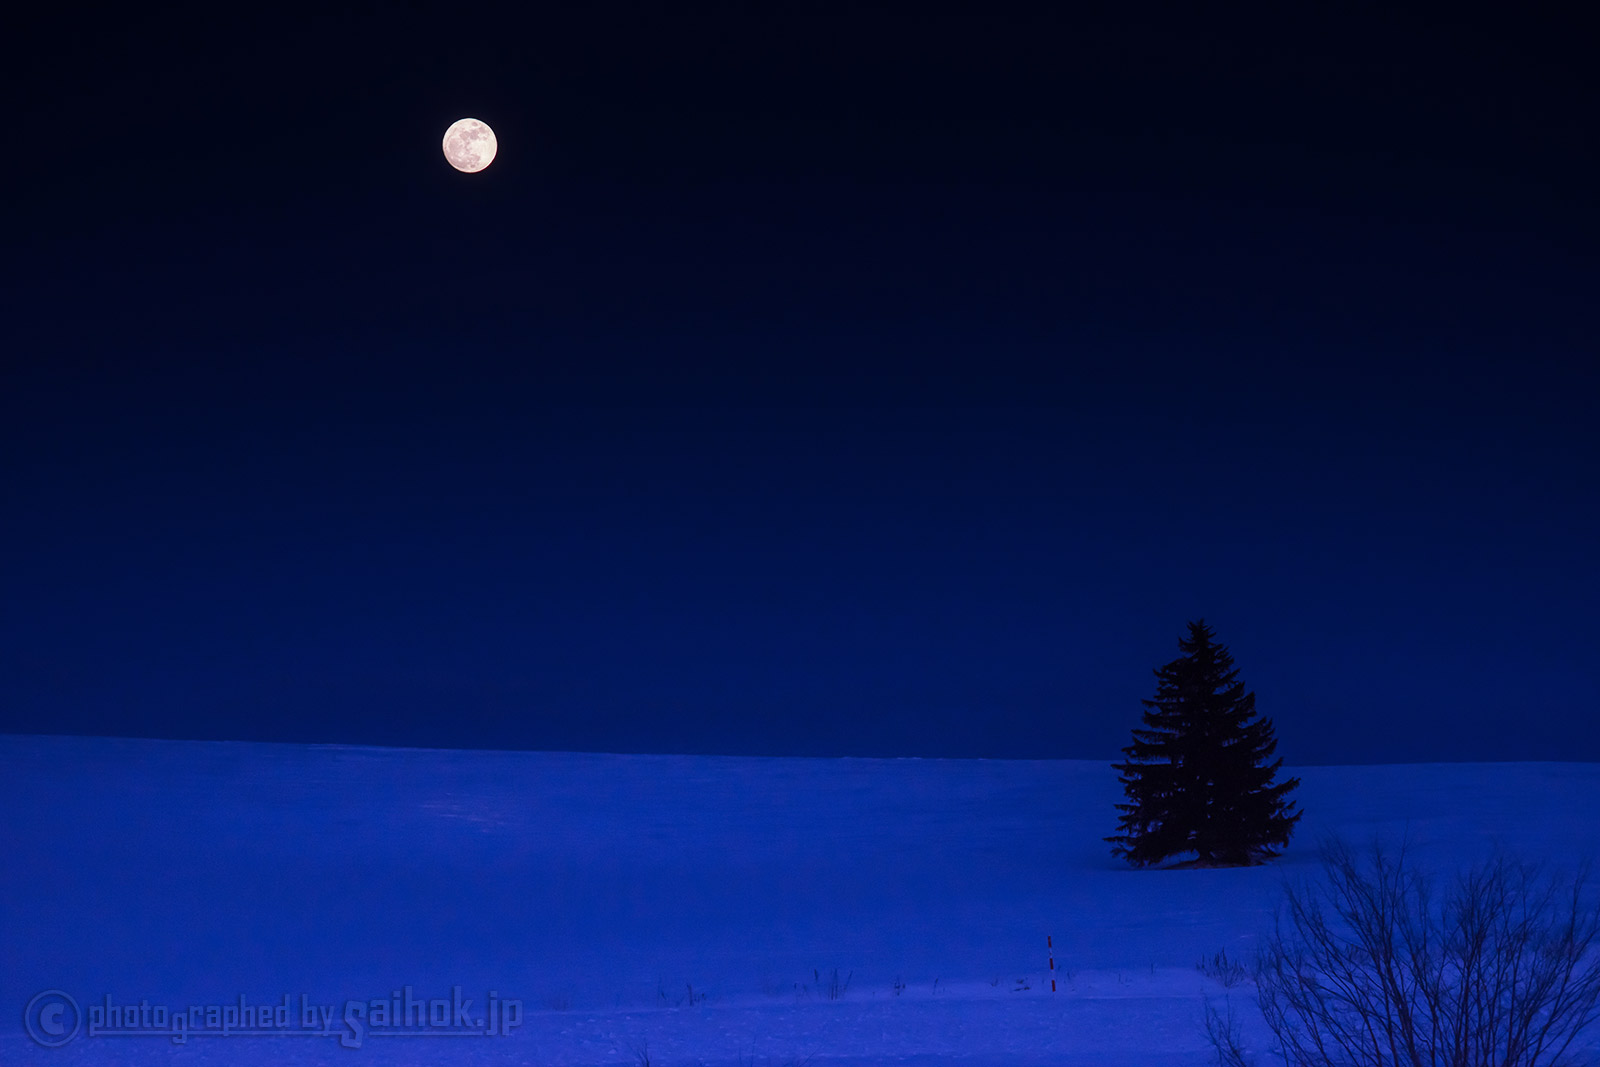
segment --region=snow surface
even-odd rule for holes
[[[1297,799],[1307,814],[1293,845],[1276,865],[1240,870],[1133,870],[1110,857],[1102,838],[1113,831],[1120,787],[1106,762],[742,758],[443,751],[0,736],[0,785],[6,862],[0,870],[1,1064],[637,1064],[646,1046],[651,1065],[969,1065],[1202,1065],[1213,1061],[1201,1024],[1203,998],[1232,1000],[1257,1051],[1267,1049],[1248,983],[1228,990],[1195,966],[1221,949],[1247,960],[1287,877],[1315,875],[1315,839],[1331,831],[1358,841],[1408,832],[1428,864],[1447,869],[1498,843],[1559,864],[1600,851],[1600,765],[1544,763],[1301,768]],[[523,1001],[523,1023],[508,1035],[432,1040],[367,1033],[357,1049],[333,1036],[87,1036],[47,1049],[26,1037],[21,1010],[41,990],[66,990],[79,1003],[197,1005],[310,1000],[336,1009],[410,985],[418,999],[445,997],[458,985],[480,1017],[489,991]],[[1058,991],[1051,993],[1045,938],[1053,938]],[[834,967],[847,986],[837,1000],[826,991]]]

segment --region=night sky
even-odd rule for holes
[[[1115,759],[1191,619],[1213,626],[1293,763],[1600,758],[1600,506],[1596,503],[1600,80],[1580,26],[1512,10],[1445,23],[1354,5],[1246,8],[1048,5],[571,5],[421,8],[295,21],[274,5],[37,12],[8,29],[0,351],[0,732],[680,753]],[[445,126],[466,115],[491,124],[501,152],[482,174],[455,173],[439,151]]]

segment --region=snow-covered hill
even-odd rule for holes
[[[636,1064],[647,1046],[651,1065],[935,1065],[1202,1065],[1212,1060],[1200,1023],[1202,996],[1251,1005],[1249,985],[1228,990],[1194,966],[1220,950],[1247,959],[1286,878],[1315,874],[1314,840],[1330,831],[1358,840],[1409,833],[1427,863],[1450,867],[1497,843],[1558,863],[1600,850],[1600,764],[1478,764],[1304,768],[1297,799],[1307,814],[1293,846],[1277,864],[1257,869],[1131,871],[1107,854],[1120,787],[1106,762],[790,759],[436,751],[0,736],[0,799],[6,855],[0,871],[1,1064]],[[92,1005],[198,1006],[301,1002],[334,1006],[335,1034],[278,1036],[79,1036],[61,1048],[41,1048],[25,1035],[24,1006],[47,989],[69,994],[87,1024]],[[362,1031],[360,1048],[341,1047],[343,1005],[386,998],[409,985],[417,999],[449,998],[456,985],[480,1018],[489,999],[522,1001],[522,1021],[509,1035],[438,1040]],[[73,1023],[72,1007],[58,997],[56,1029]],[[1053,939],[1057,990],[1051,993],[1046,938]]]

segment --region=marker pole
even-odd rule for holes
[[[1054,974],[1053,953],[1053,941],[1051,936],[1047,934],[1047,948],[1049,951],[1049,963],[1051,975],[1051,984],[1052,992],[1056,992],[1056,982]]]

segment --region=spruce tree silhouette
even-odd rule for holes
[[[1254,693],[1245,693],[1227,648],[1214,642],[1214,632],[1202,621],[1188,623],[1189,637],[1178,642],[1183,656],[1154,671],[1160,683],[1154,700],[1144,700],[1143,729],[1133,730],[1133,743],[1122,750],[1128,760],[1115,764],[1129,802],[1120,804],[1119,834],[1104,839],[1113,845],[1112,854],[1140,868],[1188,853],[1194,853],[1196,866],[1249,865],[1277,856],[1302,814],[1284,797],[1300,783],[1295,777],[1272,785],[1283,759],[1267,763],[1277,747],[1270,719],[1256,719]]]

